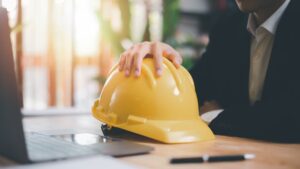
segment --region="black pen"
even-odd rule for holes
[[[239,161],[251,159],[255,158],[255,154],[244,154],[240,155],[231,155],[213,156],[205,155],[201,157],[197,157],[179,158],[172,158],[170,161],[171,164],[175,164],[192,163],[197,163],[214,162],[222,162],[235,161]]]

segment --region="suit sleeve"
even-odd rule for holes
[[[237,136],[269,140],[283,142],[300,142],[299,107],[295,100],[281,101],[280,100],[269,102],[264,102],[258,103],[253,106],[245,107],[228,108],[226,109],[210,123],[211,129],[217,134]],[[299,105],[299,99],[297,99],[298,103]]]

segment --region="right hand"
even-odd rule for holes
[[[143,58],[148,57],[153,57],[154,63],[155,65],[156,75],[159,76],[162,74],[162,57],[166,57],[169,60],[174,64],[176,68],[179,68],[182,62],[182,58],[179,53],[170,46],[167,44],[160,42],[144,42],[133,45],[132,47],[121,54],[119,62],[119,71],[123,71],[125,72],[125,76],[129,76],[132,69],[133,71],[134,69],[134,74],[137,78],[141,73],[141,69]]]

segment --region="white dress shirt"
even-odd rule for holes
[[[253,14],[249,14],[248,22],[247,27],[248,31],[250,32],[252,36],[250,50],[250,60],[249,81],[249,99],[251,104],[252,104],[261,99],[264,83],[266,76],[273,45],[275,34],[280,20],[290,1],[291,0],[286,0],[266,21],[259,26],[257,25]],[[211,111],[204,114],[200,117],[206,122],[209,123],[221,113],[224,109],[220,109]]]

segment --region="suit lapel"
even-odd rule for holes
[[[286,62],[290,61],[289,60],[290,55],[289,51],[292,44],[293,43],[297,43],[292,40],[293,38],[294,40],[293,33],[295,32],[291,26],[292,25],[291,21],[293,21],[297,20],[293,14],[293,9],[294,11],[295,3],[294,5],[292,0],[287,9],[283,15],[279,23],[276,33],[273,46],[270,60],[266,76],[263,92],[262,98],[263,100],[269,98],[267,97],[272,97],[272,96],[277,89],[280,84],[285,82],[282,81],[282,77],[286,76],[284,73],[284,67],[286,67]]]
[[[243,20],[239,25],[239,31],[237,31],[236,49],[235,49],[237,53],[236,56],[238,57],[237,59],[240,65],[239,66],[238,78],[240,81],[236,83],[239,85],[240,91],[239,96],[242,100],[240,102],[247,105],[249,102],[249,95],[248,91],[249,81],[250,58],[250,41],[251,37],[250,34],[247,29],[247,25],[248,15],[245,15],[244,19]]]

